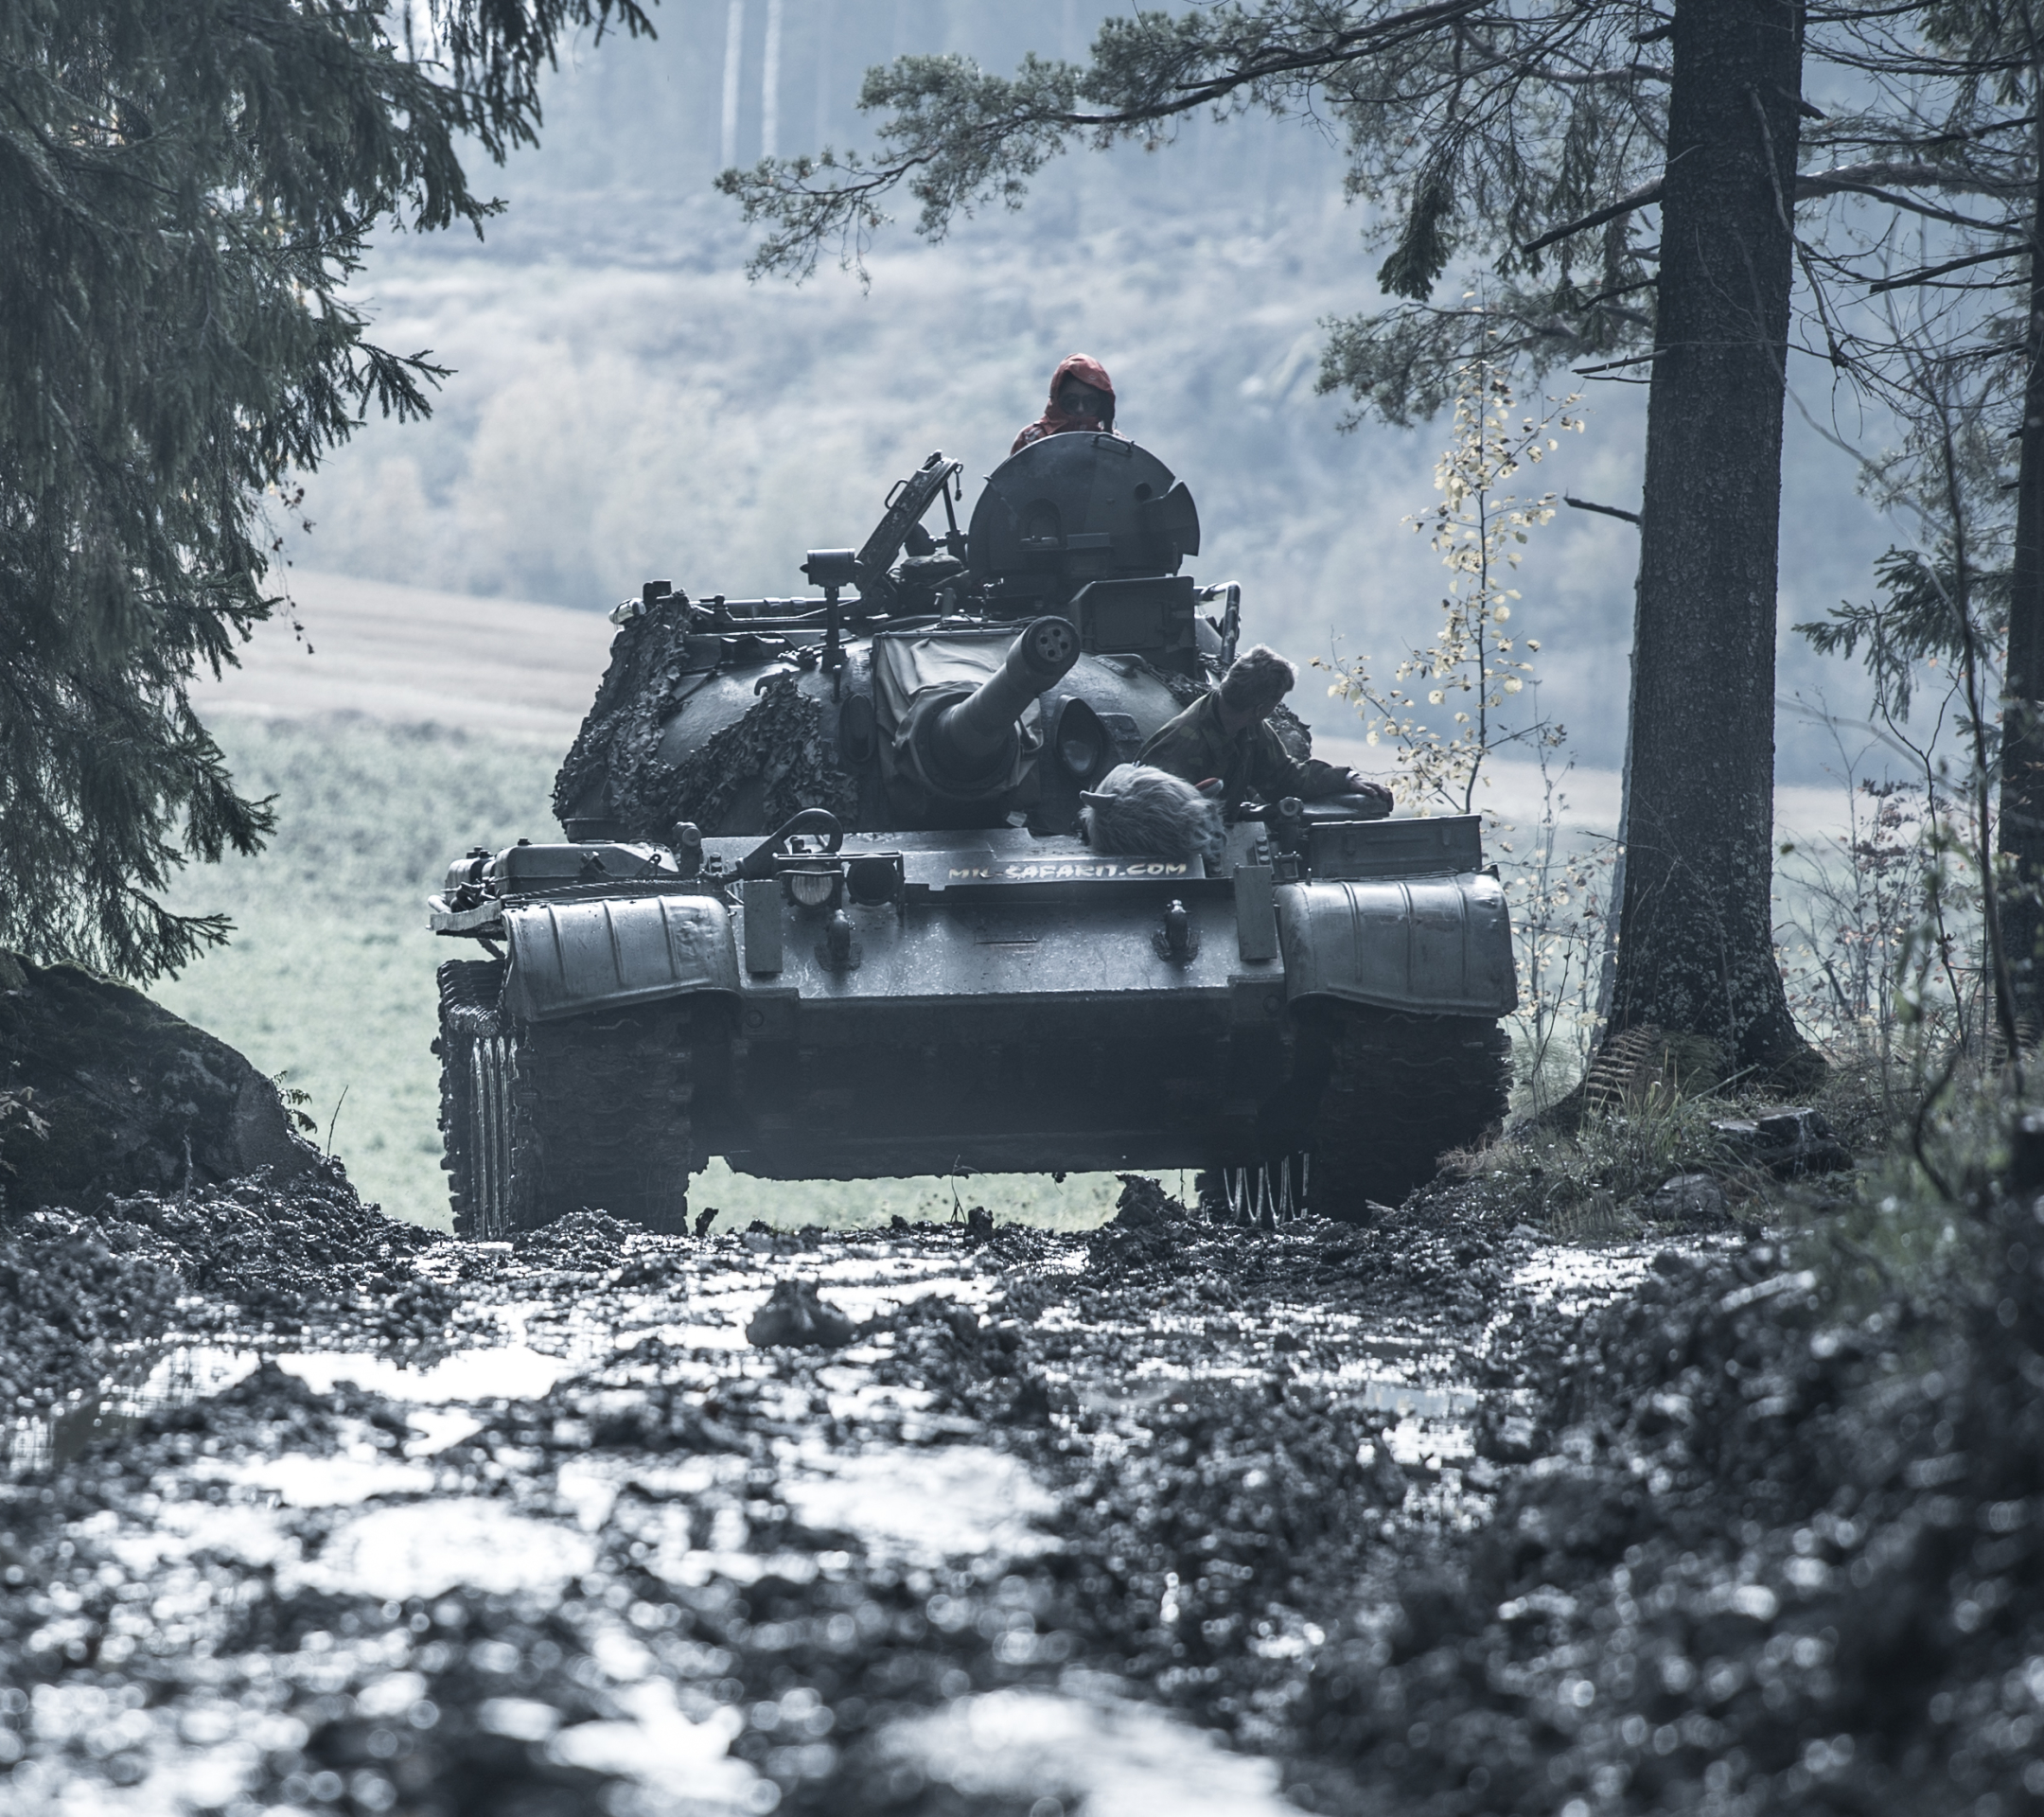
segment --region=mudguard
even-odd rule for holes
[[[731,912],[709,895],[664,894],[573,902],[539,903],[507,909],[503,918],[511,952],[506,1007],[514,1016],[536,1022],[560,1018],[597,1007],[646,1002],[704,991],[738,992],[740,979]]]
[[[1504,891],[1498,880],[1481,873],[1409,880],[1348,881],[1317,880],[1278,886],[1274,893],[1289,997],[1327,996],[1372,1007],[1423,1014],[1501,1017],[1518,1004],[1513,953]]]

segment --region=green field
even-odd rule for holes
[[[395,1215],[444,1228],[449,1219],[437,1126],[437,1065],[432,1056],[436,964],[470,949],[428,934],[422,899],[467,847],[557,834],[548,805],[557,753],[549,746],[339,714],[313,723],[221,716],[215,728],[244,789],[277,797],[278,833],[261,856],[192,870],[173,898],[183,910],[226,909],[238,927],[233,942],[151,992],[167,1008],[237,1046],[261,1068],[308,1095],[307,1108],[363,1194]],[[793,1185],[747,1179],[715,1163],[695,1184],[693,1204],[721,1208],[720,1224],[832,1225],[951,1217],[955,1204],[985,1204],[1001,1217],[1065,1227],[1089,1227],[1109,1214],[1118,1187],[1110,1175],[1018,1176]]]

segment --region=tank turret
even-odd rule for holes
[[[994,826],[1021,812],[1041,834],[1074,830],[1083,791],[1211,684],[1234,635],[1235,588],[1204,588],[1177,570],[1199,546],[1198,516],[1187,487],[1154,453],[1113,435],[1048,437],[1000,464],[961,532],[953,494],[961,465],[937,452],[890,491],[879,524],[859,548],[811,550],[801,571],[822,595],[752,599],[695,595],[658,581],[612,612],[621,627],[598,697],[555,784],[555,809],[571,839],[660,840],[676,821],[695,822],[707,837],[767,834],[802,807],[827,807],[851,831]],[[935,538],[919,522],[942,504],[949,529]]]

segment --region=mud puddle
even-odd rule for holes
[[[18,1434],[0,1519],[0,1761],[10,1809],[28,1811],[997,1812],[1278,1811],[1312,1799],[1290,1761],[1316,1660],[1398,1560],[1488,1520],[1498,1483],[1478,1444],[1508,1413],[1518,1323],[1561,1294],[1617,1298],[1651,1255],[1568,1257],[1477,1230],[1251,1232],[1173,1222],[1071,1237],[953,1229],[658,1241],[586,1217],[520,1246],[432,1244],[393,1290],[440,1297],[437,1330],[381,1338],[339,1298],[291,1332],[240,1329],[217,1306],[189,1336],[126,1348],[108,1382]],[[746,1335],[789,1282],[808,1282],[850,1325],[837,1349],[764,1348]]]

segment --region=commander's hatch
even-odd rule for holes
[[[944,503],[949,530],[943,542],[955,566],[951,572],[961,572],[965,539],[958,526],[955,505],[960,495],[956,483],[963,463],[946,459],[940,450],[929,455],[916,472],[897,482],[888,495],[882,519],[854,559],[861,602],[891,607],[899,593],[891,571],[904,547],[913,539],[925,514],[941,495]],[[918,558],[934,555],[937,544],[924,533],[927,546],[910,551]]]

